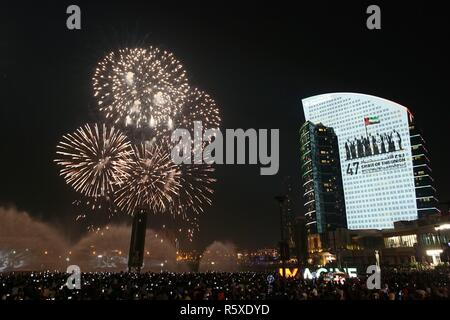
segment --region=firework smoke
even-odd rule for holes
[[[64,238],[54,229],[46,224],[33,219],[25,212],[21,212],[11,208],[8,209],[0,207],[0,272],[4,271],[21,270],[62,270],[66,264],[65,260],[67,252],[68,245]]]
[[[234,245],[229,243],[223,243],[219,241],[215,241],[206,248],[202,256],[199,266],[199,272],[217,271],[218,272],[236,272],[238,268],[236,251]]]
[[[34,220],[25,212],[21,212],[12,208],[8,209],[0,207],[0,272],[19,271],[33,271],[54,270],[65,271],[68,265],[74,264],[79,266],[83,272],[106,271],[123,271],[127,269],[127,264],[131,227],[123,225],[111,225],[87,234],[72,246],[52,225]],[[146,238],[144,267],[145,271],[188,271],[187,267],[176,263],[176,254],[175,241],[161,233],[148,229]]]
[[[77,262],[81,269],[87,271],[123,271],[127,270],[129,243],[131,232],[131,228],[123,225],[112,225],[102,229],[101,231],[91,233],[82,238],[76,245],[72,247],[72,260]],[[160,272],[161,270],[170,271],[183,271],[188,269],[185,266],[177,265],[176,260],[176,249],[173,242],[155,231],[147,229],[143,270],[147,271]]]

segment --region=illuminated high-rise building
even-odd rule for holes
[[[327,236],[329,231],[346,227],[345,212],[345,205],[341,175],[341,170],[338,145],[338,140],[333,128],[327,127],[321,124],[315,124],[308,121],[300,128],[301,160],[301,178],[303,193],[305,223],[308,245],[308,251],[312,253],[330,249],[332,246]]]
[[[306,121],[322,124],[333,129],[337,137],[345,204],[348,229],[392,229],[395,221],[414,220],[423,215],[438,212],[436,198],[428,155],[423,138],[416,129],[412,114],[407,108],[391,101],[370,95],[351,93],[330,93],[303,99],[302,103]]]
[[[434,180],[432,176],[432,172],[430,158],[426,143],[421,132],[417,127],[412,116],[410,118],[410,134],[413,162],[413,166],[416,194],[416,201],[418,213],[418,217],[421,218],[430,214],[440,213],[438,200],[436,197],[436,190],[434,186]]]

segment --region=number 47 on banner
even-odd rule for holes
[[[347,167],[347,174],[352,175],[357,175],[358,173],[359,166],[359,162],[352,162],[354,163],[349,163]]]

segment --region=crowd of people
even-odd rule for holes
[[[0,300],[7,300],[420,300],[449,299],[450,280],[448,268],[422,271],[381,270],[381,289],[368,289],[365,277],[349,278],[342,282],[329,281],[324,278],[305,280],[301,277],[285,279],[274,273],[237,272],[231,273],[220,272],[208,273],[172,273],[168,272],[156,273],[81,273],[81,289],[70,289],[65,285],[69,274],[54,272],[0,273]]]

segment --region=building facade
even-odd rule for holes
[[[347,224],[349,229],[357,230],[366,229],[393,229],[395,221],[408,221],[436,211],[436,200],[428,154],[422,137],[416,129],[412,115],[407,108],[388,100],[364,94],[348,93],[332,93],[307,98],[302,100],[306,123],[320,123],[333,130],[337,137],[338,150],[343,187]]]
[[[338,147],[338,141],[333,129],[320,124],[315,124],[311,122],[306,122],[300,130],[301,158],[301,177],[303,192],[304,211],[308,248],[309,253],[321,252],[329,250],[332,244],[326,235],[328,231],[346,227],[345,212],[345,202],[344,198]]]
[[[428,215],[413,221],[402,221],[394,222],[394,229],[378,230],[350,230],[346,229],[338,230],[335,257],[334,261],[341,266],[346,265],[358,266],[363,269],[369,265],[375,264],[375,251],[379,252],[381,266],[410,266],[415,264],[424,265],[437,265],[450,262],[450,215],[444,215],[436,214],[434,215]],[[330,238],[333,232],[329,231]]]
[[[434,180],[432,176],[431,162],[430,159],[429,152],[426,146],[426,143],[421,132],[417,127],[412,116],[410,116],[410,134],[413,163],[413,167],[415,183],[417,209],[419,218],[438,213],[441,213],[438,207],[439,203],[436,197],[436,190],[434,186]]]

